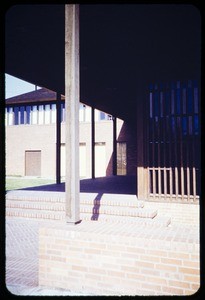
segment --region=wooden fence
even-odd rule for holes
[[[147,112],[149,112],[149,124],[147,129],[148,141],[147,153],[148,171],[148,184],[149,190],[148,195],[149,199],[175,200],[178,201],[198,202],[200,191],[200,128],[199,99],[199,89],[196,81],[181,82],[177,81],[165,86],[161,84],[150,85],[149,92],[149,100]]]

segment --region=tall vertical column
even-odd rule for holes
[[[117,134],[116,129],[117,131],[116,117],[113,117],[113,175],[117,175]]]
[[[58,91],[57,95],[56,104],[56,183],[59,184],[61,183],[61,95]]]
[[[138,96],[139,98],[137,108],[136,120],[137,122],[136,126],[137,138],[137,193],[138,199],[140,199],[144,200],[148,199],[148,173],[146,160],[145,156],[146,148],[146,143],[145,128],[147,120],[147,115],[145,110],[146,104],[145,106],[146,96],[146,90],[142,88],[141,87],[141,92]]]
[[[80,221],[80,207],[79,194],[80,190],[79,177],[79,5],[74,4],[65,5],[65,98],[66,120],[66,181],[65,186],[66,208],[66,219],[67,223],[75,224]]]
[[[91,112],[91,163],[92,179],[96,178],[95,177],[95,111],[94,107],[92,107]]]

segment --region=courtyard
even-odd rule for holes
[[[62,208],[56,208],[56,203],[63,206],[64,184],[58,185],[53,184],[7,192],[6,243],[6,286],[11,293],[18,295],[187,295],[195,293],[198,289],[200,280],[199,231],[199,206],[191,204],[143,202],[138,200],[134,194],[134,177],[112,176],[108,178],[104,178],[81,180],[81,211],[82,222],[76,226],[67,224],[64,217],[54,219],[53,215],[63,215]],[[120,205],[125,215],[124,202],[133,213],[126,216],[121,216]],[[46,215],[42,215],[42,210],[46,209],[45,202],[50,207],[55,207],[54,213],[47,210]],[[92,220],[96,206],[99,210],[97,219]],[[141,217],[132,217],[132,214],[140,209]],[[10,209],[21,212],[21,214],[9,214]],[[133,208],[133,202],[139,205]],[[157,215],[150,214],[157,211]],[[55,289],[52,283],[55,280]],[[101,191],[101,197],[98,196]],[[88,208],[90,202],[90,211]]]

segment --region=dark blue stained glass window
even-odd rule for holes
[[[167,117],[170,113],[170,92],[168,91],[166,91],[165,98],[165,115],[167,115]]]
[[[162,83],[159,84],[159,89],[162,90],[164,90],[164,84]]]
[[[26,107],[22,106],[20,108],[20,124],[24,124],[24,116],[25,108]]]
[[[153,84],[149,84],[149,87],[150,93],[153,89]]]
[[[174,91],[176,84],[175,86],[175,82],[171,82],[171,89],[173,89]]]
[[[187,95],[188,99],[187,100],[187,108],[188,114],[192,114],[193,110],[193,98],[192,89],[190,88],[188,88]]]
[[[149,104],[150,114],[150,118],[154,117],[153,116],[153,95],[154,94],[150,93],[150,98],[149,96],[150,100],[149,98],[150,103]]]
[[[181,94],[180,89],[177,89],[176,92],[176,113],[179,114],[180,114],[181,99]]]
[[[26,124],[31,124],[31,106],[27,106],[26,109]]]
[[[160,92],[156,91],[153,96],[154,98],[154,116],[159,116],[159,93]]]
[[[19,124],[19,107],[14,107],[14,124],[17,125]]]
[[[195,115],[194,118],[194,134],[197,135],[199,134],[199,119],[198,115]]]
[[[171,117],[171,122],[172,134],[174,135],[176,130],[175,117]]]
[[[182,118],[182,131],[183,135],[187,135],[187,118],[188,117],[184,116]]]

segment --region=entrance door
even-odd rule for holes
[[[61,177],[65,177],[65,169],[66,155],[65,148],[65,144],[61,144]]]
[[[79,174],[81,178],[86,177],[86,143],[80,143],[79,148]],[[64,177],[65,177],[66,173],[65,163],[66,161],[66,153],[65,144],[61,144],[61,176]]]
[[[124,142],[118,142],[117,145],[117,175],[126,175],[127,173],[127,152],[126,143]]]
[[[105,143],[103,142],[101,143],[95,143],[95,176],[97,177],[101,177],[106,176],[106,154]]]
[[[79,172],[80,178],[85,178],[86,176],[86,144],[84,143],[80,143],[79,148],[79,162],[80,166],[78,167],[80,167]]]
[[[25,175],[28,176],[41,176],[41,151],[39,150],[35,150],[37,151],[25,151]]]

